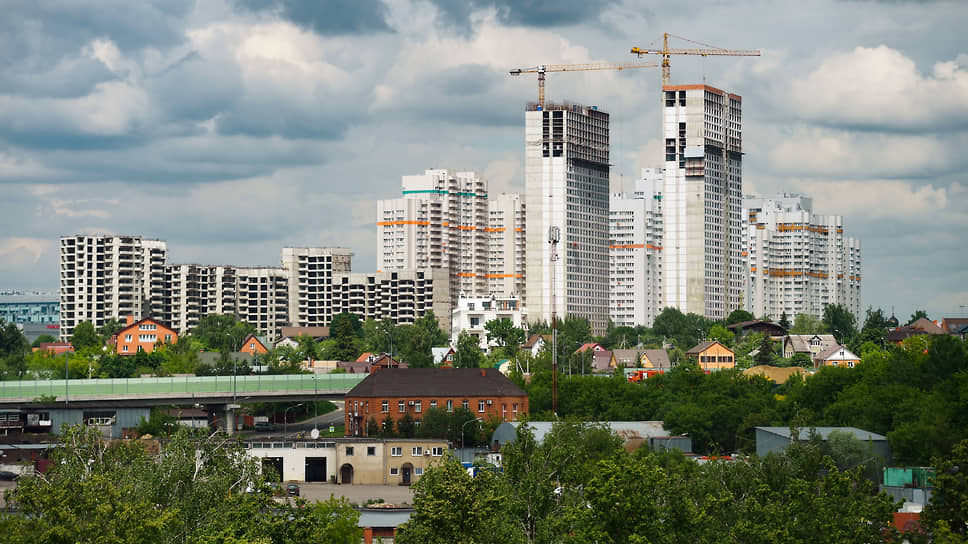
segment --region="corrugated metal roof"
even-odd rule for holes
[[[866,441],[873,440],[886,441],[887,437],[868,431],[852,427],[807,427],[799,429],[799,439],[808,439],[812,431],[815,431],[825,441],[833,430],[851,433],[855,438]],[[787,438],[791,438],[791,429],[788,427],[756,427],[757,430],[761,430]]]

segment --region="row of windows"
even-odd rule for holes
[[[411,448],[411,456],[416,457],[425,456],[425,451],[422,446],[416,446]],[[426,452],[435,457],[439,457],[443,455],[443,447],[433,447],[427,449]],[[391,456],[395,457],[399,457],[403,455],[403,447],[396,446],[391,448]],[[344,451],[346,456],[355,456],[355,446],[346,446]],[[366,446],[366,456],[376,456],[376,446]]]
[[[406,413],[408,405],[413,408],[415,413],[422,413],[422,400],[409,401],[398,400],[398,413]],[[482,413],[486,411],[486,407],[493,404],[493,400],[478,400],[478,412]],[[390,413],[390,406],[388,400],[383,400],[381,404],[381,409],[382,413]],[[454,400],[446,400],[446,412],[454,412]],[[464,410],[470,410],[469,400],[465,399],[461,403]],[[438,400],[430,400],[430,408],[434,409],[438,408]],[[518,403],[513,403],[512,408],[515,415],[518,410]]]

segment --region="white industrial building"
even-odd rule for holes
[[[139,236],[93,235],[75,235],[60,237],[59,262],[60,339],[67,342],[78,322],[89,321],[98,329],[111,319],[131,315],[139,316],[160,314],[162,310],[167,248],[165,241],[145,239]]]
[[[476,172],[457,172],[445,169],[431,169],[420,175],[402,176],[402,198],[381,200],[377,204],[377,267],[380,272],[426,269],[446,269],[449,275],[451,293],[465,292],[480,295],[488,294],[488,212],[487,189],[485,180]]]
[[[663,308],[662,275],[663,225],[662,206],[663,170],[659,168],[642,168],[642,179],[635,180],[631,191],[612,194],[610,198],[609,225],[609,317],[616,326],[651,326],[655,318]]]
[[[663,87],[663,132],[665,159],[663,210],[665,228],[663,255],[664,304],[686,313],[695,313],[714,319],[723,319],[733,310],[743,306],[742,295],[744,281],[742,251],[742,178],[741,97],[706,85],[668,85]]]
[[[812,198],[796,194],[780,194],[767,196],[746,196],[743,200],[745,222],[744,245],[747,254],[746,309],[757,316],[764,316],[777,320],[785,313],[791,322],[797,314],[806,314],[820,318],[827,304],[841,304],[859,319],[861,310],[861,249],[859,241],[844,235],[844,220],[842,216],[813,214]]]
[[[240,320],[250,323],[260,332],[264,334],[269,342],[273,342],[280,337],[282,327],[289,324],[288,300],[289,302],[288,275],[286,270],[280,267],[237,267],[236,272],[237,277],[236,304],[236,314]]]
[[[588,318],[595,334],[604,334],[608,324],[608,232],[607,228],[609,204],[609,114],[594,107],[571,104],[529,104],[525,116],[525,166],[527,235],[526,258],[526,299],[531,319],[550,322],[553,313],[559,316],[572,315]],[[549,233],[557,228],[559,243],[549,244]]]

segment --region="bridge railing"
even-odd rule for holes
[[[0,381],[0,399],[55,397],[60,398],[77,396],[114,395],[190,394],[195,393],[208,394],[219,393],[239,395],[262,392],[315,392],[324,393],[336,390],[349,390],[365,378],[367,374],[310,374],[258,375],[241,376],[195,376],[61,380]]]

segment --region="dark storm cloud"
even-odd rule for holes
[[[159,98],[158,103],[164,110],[169,119],[185,121],[202,121],[210,119],[219,113],[233,108],[244,91],[241,71],[238,65],[233,63],[213,61],[200,56],[197,52],[193,52],[172,65],[161,73],[149,79],[146,84],[151,94]]]
[[[449,23],[462,27],[468,27],[471,15],[476,11],[495,8],[499,22],[509,25],[518,26],[551,27],[598,21],[601,14],[610,4],[615,4],[617,0],[606,0],[599,2],[590,2],[586,0],[430,0],[440,11],[440,17]]]
[[[238,0],[238,5],[253,12],[275,11],[286,19],[304,28],[310,29],[321,35],[342,35],[392,31],[386,22],[387,8],[381,0],[357,0],[350,2],[334,0]]]

